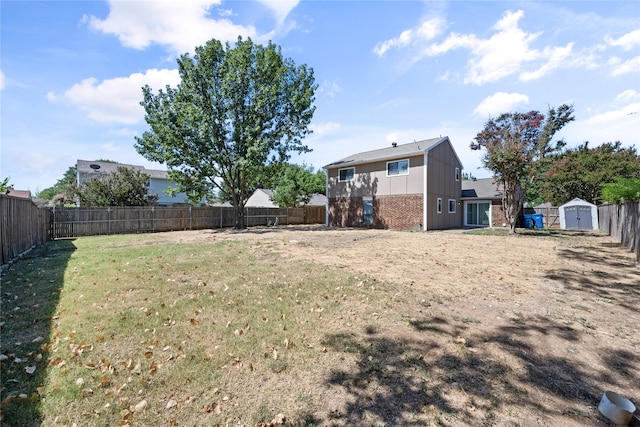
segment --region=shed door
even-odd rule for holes
[[[570,206],[564,208],[565,212],[565,223],[567,229],[577,229],[588,230],[592,229],[592,215],[590,206]]]

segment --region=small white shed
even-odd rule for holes
[[[561,229],[595,230],[599,228],[598,219],[598,211],[597,206],[578,198],[576,198],[559,207],[559,213]]]

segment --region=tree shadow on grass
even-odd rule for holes
[[[36,249],[10,267],[2,278],[0,321],[2,338],[0,342],[0,352],[3,356],[0,367],[2,425],[9,427],[37,426],[43,422],[39,409],[40,396],[39,388],[45,385],[47,365],[51,348],[49,340],[61,291],[64,285],[64,275],[69,259],[76,248],[72,240],[56,240]]]
[[[327,380],[328,384],[347,393],[345,406],[328,414],[334,425],[362,425],[417,426],[432,422],[448,425],[480,425],[506,421],[505,416],[512,411],[530,416],[541,415],[542,423],[569,420],[572,424],[607,422],[596,410],[602,391],[599,382],[620,386],[616,378],[604,378],[600,370],[584,368],[580,361],[545,353],[544,348],[536,346],[540,335],[571,343],[579,342],[581,332],[545,317],[530,319],[524,324],[510,325],[484,330],[479,326],[461,326],[456,322],[434,317],[411,321],[409,325],[415,333],[402,336],[391,336],[372,330],[364,334],[335,334],[326,336],[323,344],[335,352],[356,355],[356,365],[334,369]],[[611,351],[610,360],[603,363],[618,367],[618,374],[632,378],[640,367],[628,353]],[[459,337],[464,330],[465,339]]]
[[[620,257],[622,248],[620,245],[602,242],[595,247],[577,247],[560,249],[558,253],[560,257],[573,261],[568,268],[550,270],[545,273],[546,278],[562,283],[566,288],[576,291],[598,296],[623,307],[628,310],[640,314],[640,271],[635,264],[633,257]]]

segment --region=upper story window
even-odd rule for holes
[[[355,168],[351,167],[353,168],[340,169],[338,173],[339,175],[339,182],[353,181],[355,176]]]
[[[409,159],[404,159],[406,160],[402,160],[387,162],[387,176],[405,175],[409,175]]]
[[[455,170],[455,181],[459,181],[460,179],[460,168],[456,167]]]

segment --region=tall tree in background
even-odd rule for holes
[[[90,206],[146,206],[154,203],[158,200],[158,195],[152,195],[148,194],[148,187],[149,175],[136,170],[123,167],[118,167],[116,172],[110,173],[99,173],[76,189],[76,194],[79,198],[81,205]]]
[[[517,222],[524,203],[525,193],[527,188],[536,176],[535,162],[565,145],[562,140],[552,144],[552,138],[561,128],[574,119],[572,106],[562,104],[558,109],[550,108],[546,117],[538,111],[533,111],[526,113],[504,113],[497,118],[489,120],[482,131],[478,133],[471,144],[473,150],[487,149],[482,158],[483,166],[493,172],[497,183],[503,187],[503,207],[508,224],[510,234],[515,233]]]
[[[244,206],[258,178],[266,167],[288,161],[291,152],[310,152],[301,140],[311,132],[308,128],[315,109],[313,104],[316,87],[312,70],[305,65],[296,66],[292,60],[283,58],[280,49],[271,42],[266,46],[255,44],[249,39],[238,38],[235,47],[212,40],[197,48],[193,58],[186,54],[177,59],[181,81],[177,88],[167,87],[155,95],[149,86],[143,88],[144,99],[141,103],[146,112],[145,119],[151,129],[137,139],[136,148],[144,157],[167,165],[170,178],[195,199],[217,192],[219,198],[230,200],[235,208],[235,228],[244,228]]]
[[[314,194],[320,193],[324,194],[326,190],[326,174],[321,170],[315,173],[312,167],[291,164],[286,166],[282,174],[274,188],[274,192],[272,199],[279,207],[293,207],[309,203]]]
[[[617,178],[614,182],[603,184],[601,187],[602,192],[601,196],[602,202],[619,203],[626,201],[640,201],[640,177],[635,178]]]
[[[618,178],[640,178],[640,157],[637,153],[635,147],[626,148],[618,141],[614,143],[606,143],[594,148],[588,148],[588,141],[574,149],[567,150],[554,161],[544,175],[544,179],[540,191],[544,198],[556,206],[561,205],[575,198],[580,198],[595,204],[602,203],[601,188],[603,184],[614,182]]]

